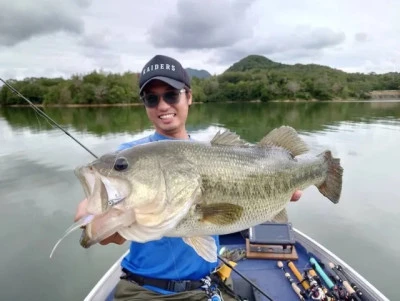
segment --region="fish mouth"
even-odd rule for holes
[[[96,243],[94,240],[91,240],[86,230],[86,228],[84,229],[83,230],[79,241],[81,246],[84,248],[88,248]]]
[[[132,223],[135,217],[131,214],[124,215],[122,212],[127,209],[123,201],[131,194],[131,187],[128,181],[124,179],[111,176],[104,175],[91,166],[85,166],[76,169],[75,173],[81,183],[88,201],[87,212],[94,216],[89,223],[84,225],[79,242],[83,248],[88,248],[109,236],[119,230],[121,226]],[[120,220],[114,217],[121,216]],[[99,225],[103,225],[99,230]]]
[[[135,221],[135,214],[134,210],[123,210],[115,208],[111,208],[111,209],[101,214],[94,217],[84,228],[81,235],[80,240],[80,245],[85,248],[88,248],[93,245],[101,241],[122,229],[123,228],[132,225]]]
[[[75,174],[78,178],[83,188],[85,195],[88,200],[88,206],[87,211],[91,214],[96,215],[102,213],[124,201],[131,193],[131,188],[127,180],[120,178],[103,175],[92,167],[82,167],[75,169]]]
[[[134,222],[135,218],[131,210],[124,214],[125,207],[123,202],[131,193],[131,188],[129,182],[124,179],[103,175],[91,166],[78,167],[74,170],[75,174],[81,183],[88,202],[86,210],[88,214],[77,221],[68,228],[63,235],[57,242],[51,251],[50,258],[52,257],[57,247],[65,237],[82,227],[83,230],[80,240],[81,247],[87,248],[114,233],[122,226],[128,225]],[[92,235],[93,224],[104,217],[106,218],[111,215],[111,222],[108,222],[106,229],[97,229],[95,235]],[[115,217],[121,216],[121,221]]]

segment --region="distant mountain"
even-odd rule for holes
[[[275,62],[263,56],[259,55],[250,55],[235,63],[224,72],[237,72],[246,71],[254,69],[274,69],[283,67],[288,65],[283,64]]]
[[[224,72],[240,72],[254,70],[278,70],[286,72],[297,73],[306,73],[323,71],[332,74],[338,73],[343,74],[346,72],[336,69],[326,66],[314,64],[299,64],[291,65],[280,63],[275,62],[261,55],[250,55],[235,63]]]
[[[358,73],[347,73],[341,70],[317,64],[286,64],[275,62],[261,55],[250,55],[234,63],[224,72],[214,76],[207,71],[187,68],[188,73],[193,79],[194,101],[199,102],[249,101],[294,100],[307,100],[316,101],[358,99],[398,99],[400,92],[400,72],[394,72],[379,74],[372,72],[368,74]],[[60,78],[28,78],[12,82],[16,89],[22,91],[26,97],[36,104],[51,105],[75,105],[88,104],[92,105],[126,103],[141,103],[138,92],[137,82],[137,73],[127,72],[120,74],[108,74],[101,72],[94,71],[88,74],[75,75],[68,79]],[[24,103],[19,97],[3,86],[0,90],[0,105],[16,105]]]
[[[208,71],[201,69],[203,70],[194,69],[190,68],[186,68],[187,73],[188,71],[189,76],[193,78],[194,77],[201,78],[199,79],[211,77],[211,75]]]

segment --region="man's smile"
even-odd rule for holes
[[[170,114],[165,114],[159,115],[159,118],[162,119],[170,119],[176,116],[176,113],[168,113]]]

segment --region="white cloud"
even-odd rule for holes
[[[205,2],[200,0],[181,1],[177,0],[159,0],[139,1],[119,0],[112,3],[104,0],[93,1],[79,0],[63,2],[58,5],[49,0],[31,2],[24,0],[0,1],[0,76],[4,78],[19,78],[37,76],[69,76],[75,73],[83,73],[101,69],[114,72],[139,71],[150,58],[159,53],[176,57],[186,67],[205,69],[212,73],[221,73],[238,60],[248,54],[264,55],[275,61],[289,64],[300,63],[315,63],[353,72],[382,72],[399,71],[400,57],[400,22],[396,14],[400,9],[400,2],[394,1],[377,2],[371,1],[323,1],[307,0],[303,1],[287,0],[278,2],[227,0]]]
[[[78,34],[82,33],[84,29],[84,25],[80,15],[81,9],[89,5],[86,2],[73,0],[71,1],[56,2],[48,0],[27,1],[19,0],[9,1],[1,0],[0,5],[1,9],[0,14],[0,46],[13,46],[23,41],[31,39],[42,35],[46,35],[62,31],[74,34]]]
[[[160,48],[166,47],[183,50],[192,49],[213,49],[226,46],[230,46],[252,34],[252,25],[251,20],[247,17],[247,12],[253,1],[239,1],[223,0],[206,2],[195,0],[178,0],[176,12],[162,18],[156,21],[151,28],[149,34],[149,40],[155,47]]]

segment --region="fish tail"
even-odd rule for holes
[[[317,187],[320,192],[331,201],[335,204],[337,204],[340,198],[342,187],[343,168],[340,164],[340,158],[333,158],[331,151],[325,151],[318,156],[322,156],[328,165],[328,168],[326,176],[325,181]]]

